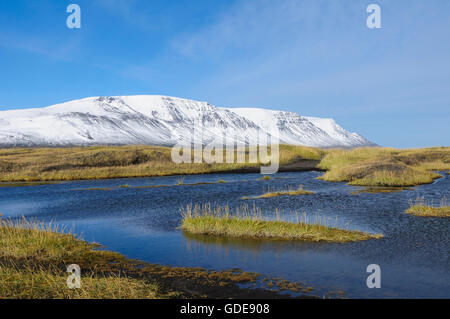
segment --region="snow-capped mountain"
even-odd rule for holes
[[[178,98],[152,95],[148,96],[100,97],[88,98],[42,108],[6,111],[0,112],[0,147],[24,146],[112,145],[133,144],[164,145],[168,146],[191,143],[191,136],[195,135],[196,140],[205,144],[235,137],[239,142],[252,144],[257,142],[258,133],[277,135],[281,143],[322,147],[346,147],[369,146],[374,144],[358,134],[348,132],[331,119],[304,117],[296,113],[253,108],[228,108],[216,107],[208,103]]]

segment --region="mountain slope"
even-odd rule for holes
[[[220,108],[205,102],[155,95],[150,96],[96,97],[73,101],[44,108],[7,111],[0,112],[0,146],[6,147],[17,146],[57,146],[115,144],[144,144],[173,146],[178,143],[184,144],[191,143],[191,136],[195,136],[196,141],[205,144],[212,142],[221,143],[224,139],[228,142],[235,139],[239,142],[253,144],[257,142],[258,131],[267,134],[274,134],[278,128],[280,143],[324,147],[351,147],[375,145],[356,133],[349,133],[331,119],[304,117],[292,112],[274,111],[263,109],[237,108]],[[202,122],[203,130],[199,129]]]

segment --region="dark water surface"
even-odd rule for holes
[[[262,176],[258,174],[221,174],[186,176],[183,183],[227,181],[227,183],[190,186],[175,186],[155,188],[117,188],[128,183],[131,187],[157,185],[175,185],[178,177],[141,178],[131,179],[69,182],[52,185],[0,188],[0,214],[11,217],[24,216],[45,222],[52,221],[66,225],[87,240],[102,243],[109,249],[120,252],[129,257],[166,265],[183,266],[198,266],[214,269],[240,268],[244,270],[301,282],[314,287],[319,295],[328,290],[342,289],[348,297],[427,297],[450,298],[449,232],[450,220],[445,218],[424,218],[405,215],[409,200],[421,196],[438,203],[442,197],[450,198],[450,176],[446,175],[434,183],[395,193],[361,194],[350,194],[360,188],[317,180],[318,172],[278,173],[278,178],[266,181],[256,180]],[[185,235],[177,228],[180,224],[180,208],[191,203],[209,203],[237,207],[245,203],[258,206],[270,217],[276,208],[282,209],[282,219],[295,220],[295,210],[306,213],[312,222],[319,215],[322,220],[327,219],[330,225],[384,234],[384,239],[344,244],[246,241]],[[268,189],[282,189],[288,186],[297,187],[301,183],[305,189],[314,191],[315,195],[249,200],[240,200],[242,196],[260,195]],[[378,264],[381,268],[382,289],[368,289],[366,285],[366,267],[370,264]],[[87,188],[112,188],[112,190],[93,190]]]

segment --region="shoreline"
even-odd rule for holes
[[[249,164],[250,148],[245,149],[245,163],[197,163],[193,162],[176,164],[171,158],[171,148],[158,146],[97,146],[99,147],[56,148],[42,148],[0,149],[0,180],[3,184],[10,183],[52,182],[168,176],[187,175],[259,173],[262,166],[260,160]],[[434,171],[450,171],[450,147],[443,147],[412,149],[402,149],[371,147],[351,149],[326,149],[280,144],[279,149],[279,167],[277,172],[319,171],[324,173],[319,179],[330,182],[344,182],[353,186],[392,187],[405,187],[432,183],[441,176]]]
[[[279,166],[278,172],[300,172],[311,171],[323,172],[327,171],[316,166],[321,162],[318,160],[299,160],[295,162]],[[215,173],[224,174],[231,174],[260,173],[260,166],[256,167],[251,167],[236,169],[229,170],[217,171],[210,173],[205,174],[217,174]],[[186,174],[189,175],[204,175],[202,174]]]
[[[225,174],[243,174],[260,173],[260,169],[259,165],[254,167],[248,167],[225,170],[227,169],[207,172],[189,172],[184,174],[180,173],[154,174],[127,176],[122,176],[103,178],[66,179],[52,180],[46,179],[26,180],[4,181],[0,179],[0,187],[15,187],[8,184],[28,184],[23,186],[33,186],[57,184],[65,182],[87,181],[104,180],[117,180],[133,178],[146,178],[159,177],[182,176],[195,176],[202,175]],[[316,167],[321,162],[317,160],[301,160],[285,165],[280,165],[278,172],[303,172],[312,171],[323,172],[327,171]]]
[[[5,248],[0,254],[0,295],[4,297],[29,299],[36,298],[80,298],[88,297],[90,300],[99,296],[109,297],[113,288],[115,293],[120,292],[114,297],[127,299],[151,295],[156,299],[226,298],[241,299],[252,298],[266,299],[319,298],[313,294],[314,289],[299,282],[293,282],[252,272],[243,271],[239,269],[215,270],[198,267],[180,267],[160,265],[129,258],[117,252],[97,249],[102,245],[87,242],[69,233],[42,224],[30,223],[23,220],[14,222],[0,218],[0,241]],[[65,285],[67,276],[66,267],[70,264],[78,264],[82,271],[81,282],[86,284],[80,292],[68,289]],[[118,284],[121,289],[103,284],[105,279],[110,280],[121,280]],[[16,291],[26,291],[25,295],[14,295],[14,287]],[[329,291],[330,296],[343,294]],[[98,289],[92,296],[92,285]],[[31,282],[25,278],[36,278],[36,282]],[[38,276],[45,276],[45,280],[40,282]],[[52,286],[48,282],[58,282]]]

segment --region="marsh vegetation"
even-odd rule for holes
[[[446,198],[442,198],[439,204],[435,205],[429,201],[427,202],[424,197],[419,197],[414,201],[410,201],[410,205],[409,209],[407,209],[406,213],[418,216],[425,217],[450,217],[450,205],[448,205]]]
[[[258,158],[258,163],[191,163],[176,164],[171,159],[171,149],[167,147],[149,146],[98,146],[94,147],[50,148],[17,148],[0,150],[0,182],[31,182],[138,177],[201,174],[223,172],[256,172],[260,165]],[[352,185],[394,187],[411,186],[429,183],[441,176],[433,171],[450,169],[450,147],[443,147],[419,149],[369,148],[360,148],[351,150],[333,149],[322,150],[317,148],[287,145],[279,145],[280,170],[296,170],[321,169],[327,172],[320,178],[326,181],[347,182]],[[249,148],[245,148],[247,162],[249,158]],[[269,176],[262,179],[269,180]]]
[[[67,180],[98,179],[179,175],[202,174],[218,172],[230,172],[251,169],[256,172],[260,166],[259,157],[257,163],[249,163],[249,147],[244,150],[246,163],[217,163],[209,164],[205,162],[201,163],[189,163],[175,164],[171,158],[171,148],[155,146],[97,146],[93,147],[53,148],[24,148],[0,149],[0,182],[62,181]],[[301,160],[312,160],[312,169],[323,154],[322,150],[307,147],[280,145],[280,164],[284,165]]]
[[[289,186],[283,190],[269,190],[263,194],[258,196],[251,197],[247,196],[242,197],[241,199],[254,199],[269,198],[283,196],[291,196],[308,195],[315,194],[311,191],[305,190],[303,189],[303,185],[299,185],[298,188],[293,188],[295,187]]]
[[[412,186],[430,183],[435,179],[441,177],[441,175],[433,172],[437,170],[450,170],[450,147],[439,147],[437,148],[415,149],[407,149],[403,150],[391,148],[361,148],[350,150],[329,150],[325,156],[320,162],[319,167],[327,171],[321,178],[326,181],[339,182],[347,182],[351,185],[370,186],[382,186],[391,187]]]
[[[279,290],[308,293],[313,289],[294,282],[262,276],[256,273],[246,272],[236,269],[216,271],[199,268],[162,266],[128,259],[119,253],[96,249],[101,245],[88,243],[67,232],[67,230],[51,224],[43,224],[24,220],[4,220],[0,219],[0,296],[4,298],[47,299],[109,299],[202,298],[264,298],[289,297],[289,295],[279,295]],[[78,264],[82,270],[81,289],[69,289],[66,283],[68,275],[66,267],[71,264]],[[269,282],[279,283],[280,290],[267,289]],[[242,283],[251,288],[241,288]]]
[[[268,220],[266,216],[263,216],[262,211],[254,206],[250,208],[244,205],[232,212],[228,206],[218,206],[214,207],[208,203],[204,205],[190,205],[182,209],[182,222],[181,229],[187,232],[195,234],[240,238],[253,238],[267,240],[288,240],[312,242],[335,242],[340,243],[382,238],[383,236],[379,234],[371,234],[358,231],[348,230],[341,229],[327,225],[327,220],[321,220],[317,217],[312,223],[305,214],[299,216],[297,213],[297,222],[288,222],[280,220],[280,214],[277,210],[275,220]]]
[[[45,225],[27,221],[23,219],[18,221],[0,220],[0,278],[0,296],[7,298],[86,298],[90,299],[101,298],[156,298],[160,295],[158,291],[158,285],[153,282],[139,281],[105,266],[112,261],[125,261],[124,257],[119,254],[111,252],[93,250],[98,246],[76,239],[72,234],[63,234],[64,229],[49,224]],[[66,283],[67,276],[66,267],[72,263],[79,263],[85,269],[91,269],[83,274],[81,289],[68,289]]]

